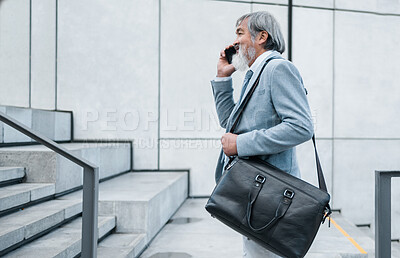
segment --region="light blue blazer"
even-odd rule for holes
[[[300,173],[296,157],[295,146],[311,139],[313,132],[313,125],[309,105],[306,97],[306,93],[301,76],[296,68],[291,62],[284,59],[274,59],[268,63],[261,75],[259,84],[248,103],[236,128],[234,133],[239,135],[237,141],[238,156],[242,157],[257,156],[275,166],[295,176],[300,177]],[[243,102],[234,103],[233,94],[232,79],[225,81],[211,81],[217,112],[220,124],[228,133],[240,111]],[[244,99],[257,78],[264,63],[271,58],[282,58],[279,52],[273,51],[256,69],[253,74],[242,99]],[[215,180],[218,182],[226,162],[225,156],[221,150],[215,173]]]

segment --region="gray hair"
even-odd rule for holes
[[[282,54],[285,50],[285,42],[283,36],[281,32],[280,26],[276,19],[268,12],[264,11],[258,11],[260,12],[249,13],[242,16],[238,19],[236,23],[236,27],[239,26],[242,21],[248,18],[248,22],[247,25],[253,41],[259,32],[264,31],[268,32],[268,38],[264,48],[268,50],[276,50]]]

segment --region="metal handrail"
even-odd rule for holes
[[[375,171],[375,257],[382,258],[391,257],[391,177],[400,177],[400,171]]]
[[[83,194],[82,229],[81,256],[85,258],[92,258],[97,257],[97,246],[98,234],[97,230],[98,220],[98,199],[99,177],[99,171],[98,166],[72,153],[60,145],[48,138],[37,132],[35,132],[26,126],[0,111],[0,121],[1,121],[38,142],[82,167],[84,168],[83,181]]]

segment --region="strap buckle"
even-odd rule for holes
[[[263,184],[266,180],[267,179],[263,176],[259,174],[255,177],[255,181],[261,184]]]
[[[286,189],[283,194],[284,196],[290,199],[292,199],[294,196],[294,191],[290,190],[291,189]]]

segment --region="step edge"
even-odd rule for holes
[[[17,254],[18,250],[24,250],[21,248],[30,248],[30,244],[34,243],[39,240],[43,237],[48,237],[47,239],[42,239],[42,243],[45,243],[45,241],[51,241],[49,237],[55,235],[60,236],[59,231],[64,231],[64,230],[68,231],[68,229],[73,229],[75,228],[70,228],[64,227],[71,223],[82,218],[83,217],[74,217],[76,218],[70,220],[67,224],[62,225],[55,228],[49,232],[39,237],[28,243],[24,244],[18,248],[11,251],[6,254],[5,253],[5,257],[14,257],[13,255]],[[59,255],[63,253],[70,253],[69,250],[70,249],[75,247],[73,246],[79,243],[79,252],[75,255],[79,255],[81,251],[80,248],[82,238],[82,234],[77,234],[77,237],[73,239],[69,242],[67,247],[66,247],[61,250],[57,250],[57,255]],[[98,219],[98,230],[100,231],[101,227],[102,227],[106,226],[109,221],[113,219],[115,220],[115,216],[99,216]],[[102,217],[103,218],[107,218],[103,221],[103,223],[100,222]],[[109,229],[110,232],[113,229]],[[64,234],[67,235],[69,234]]]

